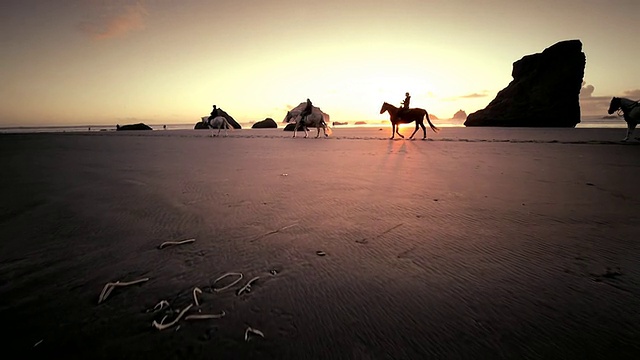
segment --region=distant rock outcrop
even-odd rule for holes
[[[467,117],[466,111],[460,110],[453,115],[452,119],[457,120],[465,120]]]
[[[218,109],[218,116],[224,116],[232,127],[235,129],[241,129],[241,125],[234,120],[230,115],[223,110],[219,108]],[[194,129],[208,129],[208,126],[206,122],[209,116],[204,116],[206,117],[202,117],[202,121],[198,123],[195,124]]]
[[[207,129],[209,128],[206,122],[204,121],[208,118],[207,117],[203,117],[203,121],[199,122],[195,124],[194,129]]]
[[[575,127],[580,121],[580,114],[579,95],[582,85],[586,61],[586,57],[582,50],[582,44],[580,40],[567,40],[555,44],[540,53],[525,56],[513,64],[512,75],[513,79],[509,85],[498,93],[495,99],[489,103],[485,109],[477,111],[469,115],[464,123],[465,126],[498,126],[521,127]]]
[[[297,123],[288,123],[285,127],[283,131],[294,131],[296,124]],[[302,129],[302,125],[299,129],[300,130]]]
[[[277,128],[277,123],[271,118],[267,118],[265,119],[257,122],[252,125],[252,128]]]
[[[129,124],[121,126],[120,125],[116,125],[116,129],[117,131],[126,130],[152,130],[152,128],[147,125],[143,123],[139,123],[135,124]]]

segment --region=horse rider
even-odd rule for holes
[[[402,115],[404,113],[408,112],[409,110],[410,103],[411,97],[408,91],[405,94],[405,98],[402,102],[402,108],[401,106],[399,113],[398,111],[398,116]]]
[[[219,110],[215,104],[214,103],[213,108],[210,114],[210,115],[207,120],[207,124],[210,124],[211,120],[216,117],[219,116]]]
[[[300,113],[301,121],[303,121],[304,122],[306,117],[309,115],[311,115],[313,109],[312,108],[313,106],[311,100],[308,98],[307,97],[306,104],[306,105],[302,112]]]

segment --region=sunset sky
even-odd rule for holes
[[[389,116],[378,114],[383,101],[398,105],[408,90],[412,95],[412,106],[424,108],[441,118],[450,118],[459,108],[469,113],[485,107],[511,80],[512,63],[525,55],[540,52],[560,40],[581,39],[587,59],[581,102],[583,115],[604,114],[611,95],[640,99],[640,48],[638,44],[640,5],[639,0],[447,0],[439,1],[417,0],[145,0],[1,0],[0,5],[0,126],[149,123],[195,123],[216,104],[242,123],[271,117],[280,123],[288,109],[309,98],[333,120],[383,120]]]

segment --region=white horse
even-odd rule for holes
[[[608,114],[612,114],[617,111],[621,111],[623,115],[624,119],[627,123],[627,130],[626,137],[621,141],[628,141],[638,123],[640,123],[640,105],[638,101],[634,101],[626,98],[613,97],[608,110]]]
[[[321,111],[318,107],[312,106],[312,113],[303,119],[300,115],[307,103],[303,102],[299,105],[286,113],[283,123],[296,123],[294,130],[293,137],[296,138],[296,132],[301,126],[305,132],[305,138],[308,138],[308,126],[314,126],[318,129],[316,138],[318,138],[320,129],[321,127],[326,138],[333,132],[328,125],[330,123],[330,119],[329,115]]]
[[[217,136],[221,135],[220,134],[221,129],[224,127],[225,132],[224,133],[225,138],[228,134],[228,133],[227,129],[232,128],[232,126],[224,116],[217,116],[211,119],[207,117],[202,117],[202,121],[206,123],[211,130],[211,137],[214,137],[213,130],[213,129],[217,128],[218,130]]]

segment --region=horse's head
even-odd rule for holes
[[[380,114],[382,114],[386,111],[388,110],[390,104],[386,103],[388,102],[383,102],[383,104],[380,110]]]
[[[612,114],[616,111],[621,108],[621,98],[617,97],[613,97],[610,103],[610,105],[608,110],[608,114]]]

